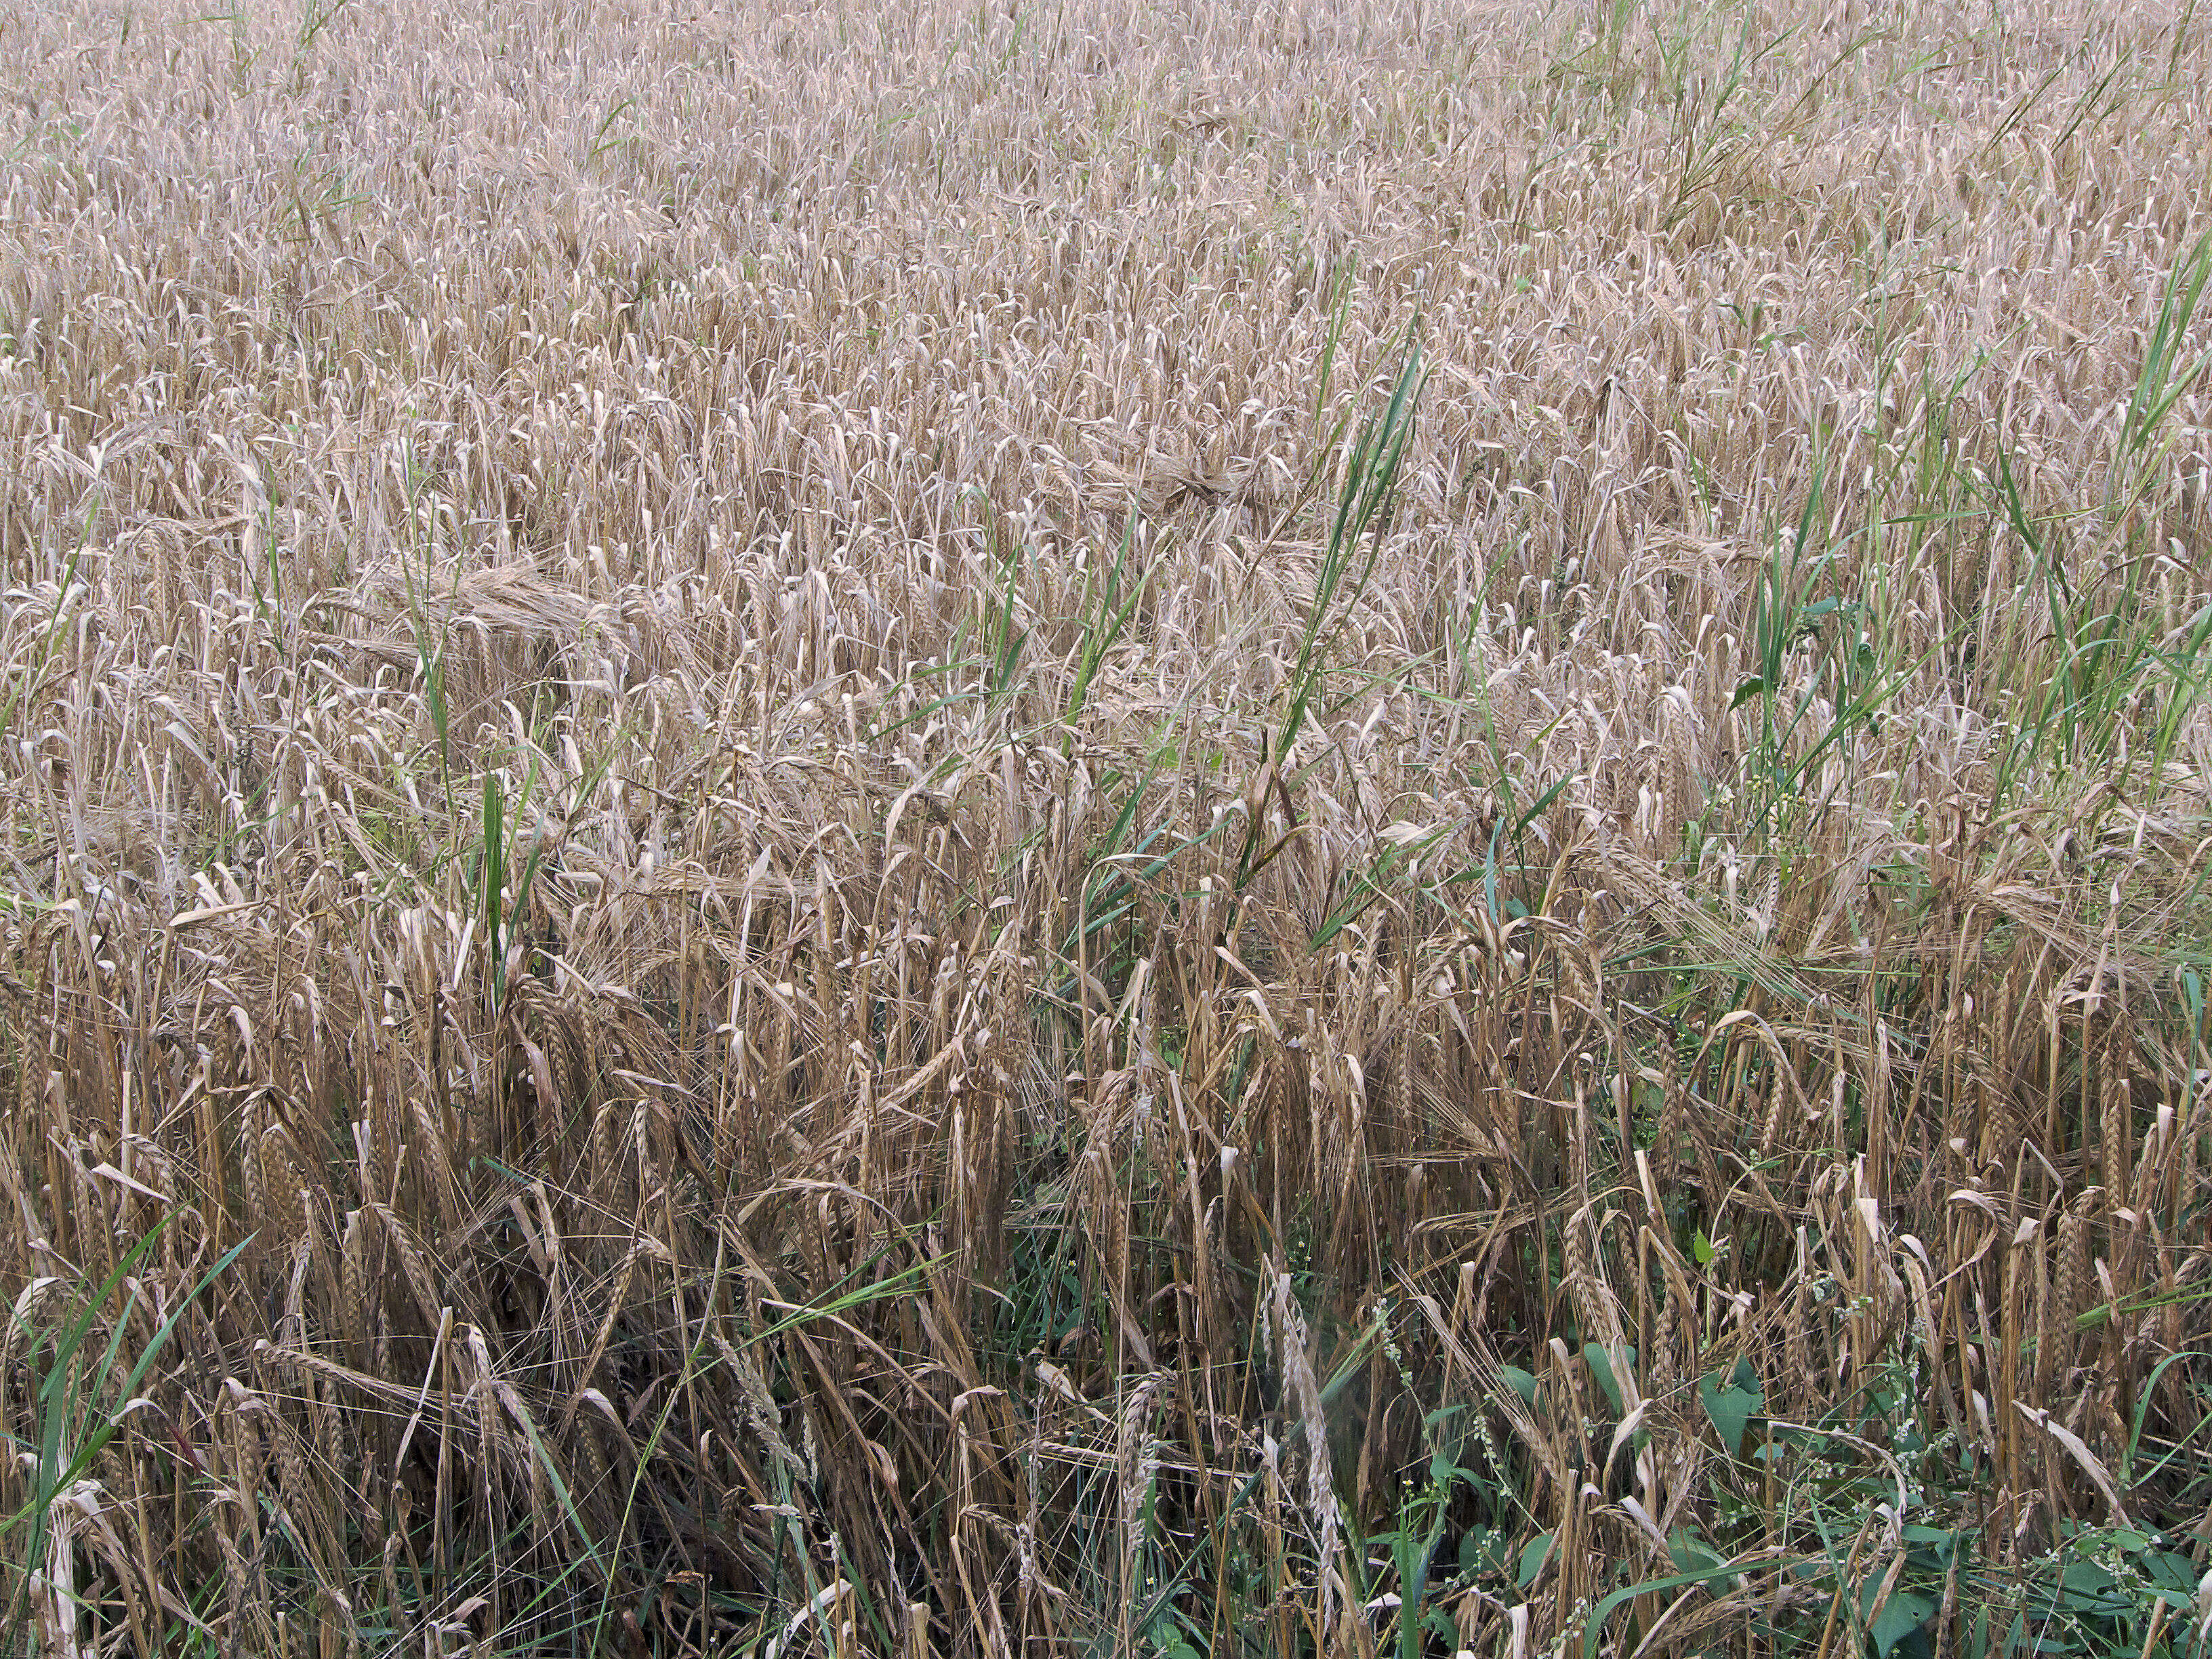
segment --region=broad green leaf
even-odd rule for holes
[[[1887,1659],[1893,1649],[1919,1628],[1935,1611],[1935,1603],[1924,1596],[1902,1590],[1894,1591],[1869,1624],[1869,1633],[1873,1641],[1877,1659]],[[1883,1571],[1872,1572],[1862,1589],[1863,1613],[1878,1593]]]
[[[1686,1528],[1677,1528],[1668,1537],[1668,1552],[1677,1569],[1686,1572],[1696,1572],[1723,1566],[1725,1559],[1711,1548],[1695,1533]]]
[[[1508,1537],[1499,1529],[1480,1526],[1470,1528],[1461,1539],[1459,1553],[1461,1573],[1470,1577],[1479,1574],[1508,1575],[1514,1568]]]
[[[1584,1344],[1583,1353],[1585,1362],[1608,1401],[1616,1419],[1625,1413],[1624,1393],[1614,1370],[1611,1356],[1603,1346],[1594,1342]],[[1624,1357],[1626,1364],[1632,1369],[1636,1356],[1634,1348],[1624,1348]]]
[[[2157,1551],[2147,1556],[2145,1564],[2148,1573],[2154,1582],[2163,1588],[2191,1593],[2192,1596],[2198,1581],[2191,1559],[2188,1555],[2168,1551]]]
[[[1516,1585],[1524,1591],[1532,1584],[1541,1571],[1553,1547],[1553,1534],[1547,1531],[1533,1539],[1522,1548],[1516,1574]]]
[[[1745,1436],[1751,1420],[1761,1412],[1764,1395],[1747,1362],[1740,1361],[1733,1376],[1724,1380],[1723,1373],[1715,1372],[1698,1382],[1699,1399],[1731,1459],[1743,1456]],[[1749,1387],[1745,1384],[1746,1373],[1749,1373]]]

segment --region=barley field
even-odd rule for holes
[[[746,3],[56,0],[0,16],[0,1648],[43,1655],[1540,1659],[2202,1659],[2212,1617],[2212,22],[2185,4],[1988,0],[1216,0]]]

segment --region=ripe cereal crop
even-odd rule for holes
[[[40,1655],[1489,1659],[2201,1659],[2212,1613],[2212,46],[2187,3],[1369,0],[823,4],[55,0],[0,15],[0,1642]]]

